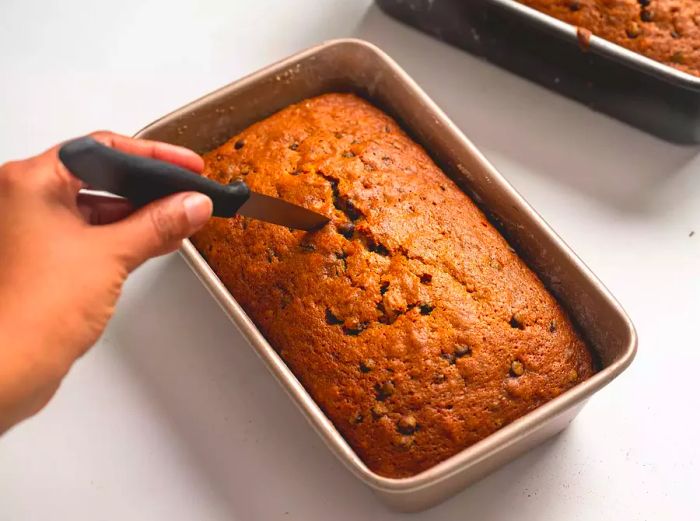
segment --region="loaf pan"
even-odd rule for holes
[[[236,325],[330,449],[347,468],[391,506],[402,511],[422,510],[441,501],[564,428],[574,417],[589,397],[621,373],[632,361],[636,348],[636,333],[626,314],[607,290],[540,217],[489,163],[474,146],[398,65],[375,46],[360,40],[347,39],[331,41],[302,52],[222,88],[164,117],[139,132],[136,137],[160,140],[188,147],[200,153],[213,149],[244,128],[286,106],[306,98],[333,91],[355,92],[393,116],[413,138],[423,145],[437,163],[480,205],[529,265],[562,302],[598,355],[602,369],[591,378],[483,440],[430,469],[410,478],[390,479],[372,472],[353,451],[190,242],[185,241],[181,252],[189,265]]]
[[[594,35],[585,49],[580,45],[576,27],[511,0],[377,0],[377,4],[388,14],[442,40],[480,56],[491,62],[527,78],[547,88],[575,99],[591,107],[672,142],[685,143],[700,143],[700,78],[653,60]]]

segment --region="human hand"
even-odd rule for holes
[[[87,196],[77,193],[83,185],[58,161],[58,145],[36,157],[0,165],[0,340],[0,433],[40,410],[51,398],[73,363],[97,341],[113,312],[123,284],[128,274],[149,258],[171,252],[179,248],[181,241],[201,228],[211,216],[212,204],[209,198],[199,193],[181,193],[157,201],[135,211],[125,201]],[[104,144],[126,152],[171,162],[197,172],[203,169],[203,160],[190,150],[162,143],[137,140],[106,132],[91,135]]]

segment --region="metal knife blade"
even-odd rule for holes
[[[275,224],[308,231],[316,229],[326,224],[329,220],[327,217],[302,207],[283,200],[257,193],[251,191],[248,200],[238,209],[238,213],[245,216]]]

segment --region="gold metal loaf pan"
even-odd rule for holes
[[[414,511],[427,508],[443,500],[566,427],[589,397],[621,373],[631,362],[635,354],[637,341],[635,330],[625,312],[602,284],[404,71],[378,48],[364,41],[346,39],[330,41],[302,52],[211,93],[160,119],[138,133],[137,137],[160,140],[188,147],[200,153],[213,149],[244,128],[295,102],[330,91],[352,91],[364,97],[397,119],[404,129],[429,152],[438,165],[474,199],[569,312],[599,356],[603,367],[596,375],[483,440],[428,470],[410,478],[392,479],[380,476],[368,469],[341,436],[189,241],[185,241],[182,251],[184,258],[248,341],[327,445],[349,470],[391,506],[402,511]]]

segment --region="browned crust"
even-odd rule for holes
[[[358,454],[372,470],[389,477],[409,477],[444,460],[592,375],[591,354],[558,304],[473,203],[388,116],[353,94],[327,94],[289,107],[252,126],[205,156],[205,175],[223,183],[242,177],[254,190],[314,209],[330,217],[333,222],[318,232],[306,233],[243,218],[215,219],[192,239],[219,277]]]
[[[520,2],[580,28],[586,29],[596,35],[660,62],[696,76],[700,76],[700,2],[693,0],[651,0],[644,2],[637,0],[517,0]]]

